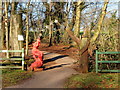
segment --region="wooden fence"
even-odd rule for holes
[[[22,68],[23,71],[24,69],[24,48],[21,49],[23,50],[0,50],[0,54],[2,52],[8,53],[6,52],[22,52],[22,56],[17,58],[0,58],[0,60],[22,60],[22,66],[0,66],[0,68]]]
[[[108,61],[103,60],[105,61],[100,61],[99,58],[99,54],[120,54],[120,52],[98,52],[96,49],[96,73],[101,72],[120,72],[120,70],[102,70],[98,69],[99,65],[97,64],[102,63],[120,63],[120,60],[115,61],[111,61],[107,60]],[[120,58],[119,57],[119,59],[120,59]]]

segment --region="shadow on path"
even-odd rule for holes
[[[44,55],[48,55],[52,53],[50,51],[49,53],[45,53]]]
[[[46,70],[48,70],[56,68],[62,67],[66,65],[70,65],[68,64],[59,64],[61,65],[54,66],[47,68],[43,69]]]
[[[44,64],[50,62],[54,61],[61,58],[67,57],[69,55],[59,55],[61,56],[52,57],[54,58],[47,59],[43,61]]]
[[[63,58],[69,56],[67,55],[58,55],[60,56],[56,56],[52,58],[46,59],[42,62],[45,64],[44,68],[45,67],[47,67],[43,69],[46,70],[48,70],[56,68],[58,68],[62,67],[66,65],[69,65],[69,63],[64,63],[66,64],[60,63],[59,64],[54,61],[62,59],[60,60],[65,60],[61,58]],[[49,54],[51,53],[47,53],[47,55]],[[46,64],[47,64],[48,65],[46,65]]]

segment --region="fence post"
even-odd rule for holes
[[[96,73],[98,73],[98,51],[96,49]]]
[[[22,70],[24,70],[24,48],[22,48]]]

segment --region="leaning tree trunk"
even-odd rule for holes
[[[105,1],[104,5],[102,9],[102,13],[101,11],[100,17],[98,23],[97,29],[95,31],[93,37],[91,37],[90,41],[90,45],[88,50],[90,54],[92,54],[93,48],[93,44],[96,40],[99,35],[100,31],[101,31],[102,23],[106,14],[107,7],[109,0],[103,0]]]
[[[101,30],[103,20],[106,14],[107,7],[108,3],[109,0],[105,0],[104,6],[103,6],[101,14],[99,20],[97,30],[95,32],[93,37],[92,37],[90,42],[92,43],[93,42],[96,40]]]
[[[96,31],[91,39],[89,39],[88,30],[84,30],[84,32],[83,36],[81,40],[81,42],[79,46],[80,50],[80,61],[79,66],[80,64],[79,68],[80,66],[80,71],[84,73],[88,72],[88,48],[92,48],[94,46],[91,46],[92,44],[97,38],[101,30],[102,24],[103,21],[106,14],[107,4],[108,4],[108,0],[105,0],[104,6],[103,6],[102,10],[98,23],[98,27]],[[91,53],[93,51],[92,49]]]
[[[105,0],[104,6],[103,6],[102,10],[98,23],[98,27],[96,31],[91,39],[89,39],[89,35],[88,34],[90,33],[86,33],[89,31],[85,30],[84,31],[83,38],[82,38],[80,46],[80,70],[84,73],[88,72],[88,48],[92,48],[94,46],[91,46],[92,44],[97,38],[101,30],[102,24],[103,21],[106,14],[107,4],[108,6],[108,0]],[[93,51],[92,49],[91,53]]]
[[[75,20],[76,22],[74,26],[74,35],[78,37],[79,37],[80,27],[80,23],[81,19],[80,21],[81,17],[81,7],[80,9],[81,5],[79,5],[83,2],[82,1],[78,1],[77,3],[76,12],[76,19]]]
[[[66,30],[71,38],[75,41],[79,48],[78,48],[80,53],[78,54],[80,54],[80,58],[79,69],[81,73],[85,73],[88,72],[88,48],[92,42],[94,42],[97,38],[100,32],[103,20],[106,14],[107,4],[108,4],[108,0],[105,0],[104,7],[103,5],[102,11],[98,24],[98,28],[95,33],[91,39],[88,38],[87,35],[86,31],[83,32],[85,33],[83,38],[81,39],[80,39],[74,35],[72,31],[70,31],[70,26],[68,26],[67,25]]]

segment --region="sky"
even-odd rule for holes
[[[110,1],[108,5],[107,11],[113,11],[117,10],[117,13],[116,14],[118,18],[119,16],[118,17],[119,14],[118,13],[120,13],[120,10],[119,12],[120,8],[119,6],[118,8],[119,5],[117,4],[120,4],[120,3],[116,2],[112,2],[115,1],[120,1],[120,0],[110,0]]]
[[[42,2],[40,1],[45,2],[51,1],[56,2],[64,2],[62,1],[66,2],[71,1],[71,0],[30,0],[31,1],[34,2]],[[24,2],[28,2],[29,0],[1,0],[4,2],[5,1],[15,1]],[[98,1],[103,2],[105,0],[85,0],[88,2],[94,2]],[[108,0],[111,2],[119,2],[120,0]],[[72,0],[72,1],[76,1],[74,2],[79,1],[81,0],[79,0]]]
[[[108,8],[107,8],[107,11],[113,11],[114,12],[116,9],[117,13],[116,13],[117,17],[120,17],[118,16],[118,11],[119,9],[118,9],[118,2],[120,2],[120,0],[109,0]],[[31,0],[32,2],[41,2],[42,1],[46,2],[47,1],[49,2],[49,1],[53,1],[56,2],[57,1],[59,2],[59,1],[67,1],[68,2],[69,1],[70,2],[70,1],[79,1],[79,0]],[[104,0],[86,0],[87,2],[96,2],[96,1],[99,1],[99,2],[104,2]],[[29,0],[10,0],[10,1],[28,2]],[[5,1],[5,0],[2,0],[2,1]],[[9,1],[9,0],[6,1]],[[108,16],[109,16],[109,13]],[[120,4],[120,3],[119,4]],[[120,5],[119,5],[120,6]],[[120,7],[119,8],[120,8]],[[119,11],[120,12],[120,11]],[[120,15],[120,14],[119,15]]]
[[[117,13],[116,13],[117,17],[120,17],[118,15],[120,15],[120,14],[118,14],[120,11],[118,11],[118,10],[120,10],[120,7],[119,7],[119,9],[118,9],[118,2],[120,2],[120,0],[109,0],[108,8],[107,8],[107,11],[114,11],[117,10]],[[64,1],[68,2],[69,1],[70,2],[70,1],[80,1],[80,0],[30,0],[30,1],[32,1],[32,2],[41,2],[42,1],[42,2],[47,2],[48,1],[49,2],[49,1],[54,1],[55,2],[57,1],[57,2]],[[28,2],[29,0],[2,0],[4,2],[4,1],[19,1],[19,2]],[[88,2],[96,2],[96,1],[103,2],[104,0],[84,0]],[[119,3],[120,4],[120,3]],[[120,5],[119,6],[120,6]]]

